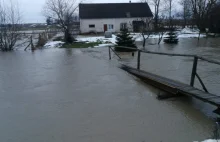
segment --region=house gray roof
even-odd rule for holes
[[[123,18],[134,17],[132,18],[139,17],[153,17],[153,15],[147,3],[102,3],[96,4],[98,3],[95,3],[91,4],[79,4],[79,15],[81,19],[91,19],[110,18]]]

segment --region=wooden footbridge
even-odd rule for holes
[[[137,77],[141,79],[145,82],[151,85],[168,93],[166,96],[159,96],[159,98],[163,99],[172,97],[176,97],[181,95],[185,95],[193,97],[202,101],[213,105],[217,107],[217,108],[214,112],[218,114],[220,114],[220,96],[213,94],[209,93],[205,85],[200,77],[197,72],[197,64],[199,60],[201,60],[214,64],[220,65],[220,62],[208,59],[205,58],[200,56],[187,54],[172,54],[168,53],[154,52],[142,50],[137,49],[138,54],[137,59],[137,68],[129,67],[131,66],[121,65],[120,68]],[[191,80],[190,85],[182,83],[181,82],[170,79],[157,75],[150,73],[140,69],[140,61],[141,53],[152,54],[162,55],[169,56],[174,56],[189,57],[194,58],[193,66],[192,69]],[[196,77],[197,78],[202,86],[204,90],[200,90],[194,87],[194,83]],[[111,61],[111,52],[115,53],[121,60],[121,58],[113,48],[114,47],[109,47],[109,58]],[[130,49],[129,47],[119,47],[122,48]]]

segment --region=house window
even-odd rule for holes
[[[127,27],[127,23],[121,23],[120,26],[121,31],[122,29],[126,29]]]
[[[110,25],[109,23],[108,28],[110,30],[114,29],[114,27],[111,23]]]
[[[89,28],[95,28],[95,26],[96,25],[93,24],[89,25]]]

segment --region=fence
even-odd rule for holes
[[[205,61],[209,63],[220,65],[220,62],[218,61],[213,60],[205,58],[205,57],[200,56],[192,54],[184,54],[168,53],[158,52],[148,51],[144,50],[136,49],[136,52],[138,52],[137,57],[137,69],[140,70],[141,57],[141,53],[152,54],[168,56],[186,57],[189,57],[194,58],[193,63],[192,71],[191,76],[190,86],[194,87],[194,85],[195,80],[196,76],[202,86],[203,90],[208,93],[208,90],[202,80],[200,76],[198,75],[197,70],[198,61],[201,60]],[[114,46],[109,46],[109,58],[111,61],[111,52],[112,50],[114,54],[121,59],[121,58],[116,51],[112,48]],[[134,50],[134,48],[119,46],[116,47],[127,49],[131,49]]]

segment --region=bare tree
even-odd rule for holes
[[[159,13],[160,12],[159,9],[160,11],[161,0],[151,0],[151,2],[154,7],[154,28],[157,29],[158,27]]]
[[[192,16],[192,15],[191,0],[181,0],[180,3],[180,4],[182,7],[182,13],[181,11],[180,15],[183,19],[184,21],[183,27],[186,27],[188,21]]]
[[[210,27],[209,31],[215,33],[214,37],[217,33],[220,33],[220,0],[218,4],[217,2],[217,5],[211,10],[210,19],[209,17],[210,21],[209,19],[210,22],[209,29]]]
[[[157,32],[159,37],[158,40],[158,46],[160,44],[166,31],[166,29],[164,27],[164,21],[166,21],[166,18],[163,14],[158,20],[158,27],[156,31]]]
[[[158,22],[161,8],[162,2],[165,0],[141,0],[141,2],[146,3],[147,3],[153,7],[154,9],[154,28],[157,29],[158,27]]]
[[[208,19],[208,17],[211,11],[216,4],[217,0],[191,0],[193,15],[193,16],[195,23],[200,30],[204,31],[207,26],[206,24]]]
[[[168,12],[169,18],[169,28],[172,28],[173,27],[173,23],[172,22],[173,18],[172,13],[174,5],[174,0],[165,0],[165,8]]]
[[[145,48],[146,42],[146,41],[150,36],[153,32],[152,23],[153,19],[151,18],[147,18],[141,17],[143,18],[139,18],[132,22],[130,22],[128,23],[130,28],[133,28],[133,31],[140,33],[140,36],[137,37],[140,37],[141,35],[143,43],[143,48]],[[135,23],[136,22],[138,23]]]
[[[74,14],[78,8],[78,4],[76,0],[46,0],[45,6],[44,7],[43,12],[46,17],[49,17],[53,19],[56,19],[64,34],[64,36],[65,42],[69,43],[73,42],[73,38],[71,34],[71,28]]]
[[[146,41],[150,36],[153,32],[151,27],[152,19],[145,18],[147,19],[143,18],[145,19],[141,19],[142,23],[143,23],[141,27],[140,28],[140,33],[143,39],[143,48],[145,48],[146,42]]]
[[[18,39],[21,34],[19,31],[20,31],[21,25],[21,18],[19,9],[18,4],[12,2],[11,0],[6,2],[1,0],[0,1],[0,50],[5,51],[9,51],[13,50]]]

